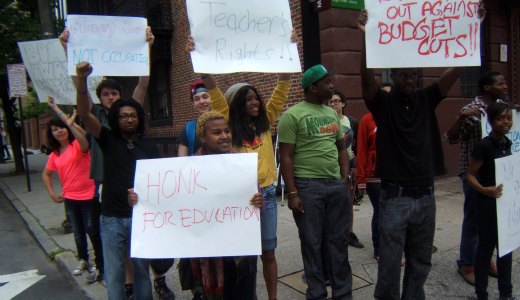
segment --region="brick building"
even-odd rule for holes
[[[68,1],[68,13],[146,16],[156,36],[156,41],[152,50],[151,80],[147,102],[145,108],[148,114],[147,135],[161,140],[166,148],[162,150],[166,153],[176,151],[171,145],[186,121],[197,116],[192,108],[188,85],[199,76],[193,73],[190,58],[184,49],[189,30],[185,0],[113,0],[107,1],[90,0],[86,1]],[[359,74],[359,65],[362,37],[355,25],[359,11],[334,8],[329,8],[330,0],[289,0],[293,25],[298,37],[301,66],[305,69],[317,63],[322,63],[331,71],[336,87],[350,98],[346,108],[347,113],[359,118],[367,111],[361,98],[361,80]],[[461,72],[460,80],[450,92],[449,98],[441,104],[437,111],[441,132],[445,131],[454,120],[461,106],[478,94],[476,83],[481,73],[488,70],[496,70],[501,72],[507,77],[512,98],[516,100],[520,99],[520,2],[513,0],[484,0],[488,13],[482,28],[482,67],[464,68]],[[233,83],[246,81],[257,87],[264,98],[268,98],[278,77],[274,74],[242,73],[215,76],[220,88],[224,90]],[[444,144],[444,148],[449,175],[455,175],[457,162],[458,147]],[[299,85],[301,74],[293,74],[289,105],[302,99],[303,93]],[[420,71],[419,86],[426,85],[439,76],[443,69],[424,69]],[[135,78],[120,79],[126,88],[123,96],[129,96],[136,82]],[[500,61],[500,46],[507,47],[507,61]],[[383,81],[387,80],[387,72],[379,71]]]

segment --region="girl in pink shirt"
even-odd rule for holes
[[[92,225],[92,214],[94,207],[93,199],[95,186],[94,181],[89,178],[90,166],[90,157],[89,144],[83,129],[75,123],[76,114],[69,118],[57,106],[51,97],[48,105],[57,112],[59,119],[50,120],[47,136],[51,152],[42,176],[44,185],[52,200],[57,203],[65,202],[67,213],[70,217],[74,232],[74,237],[78,253],[79,265],[74,271],[74,275],[81,275],[84,271],[89,269],[88,247],[86,236],[88,234],[94,249],[96,260],[96,268],[102,270],[102,255],[100,233]],[[62,185],[62,191],[60,195],[55,192],[52,181],[52,175],[57,172]]]

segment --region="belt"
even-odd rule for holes
[[[424,186],[408,187],[404,187],[393,184],[386,182],[381,183],[382,188],[385,192],[385,198],[406,197],[410,197],[416,199],[426,195],[431,195],[433,192],[433,186]]]

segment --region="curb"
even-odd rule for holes
[[[49,258],[55,262],[59,270],[61,271],[69,277],[71,281],[76,283],[86,297],[91,300],[102,299],[106,299],[106,288],[103,281],[102,283],[86,284],[86,275],[78,276],[74,276],[72,271],[78,262],[77,259],[72,251],[63,249],[53,240],[47,232],[40,224],[36,218],[31,214],[23,202],[19,200],[5,183],[3,180],[0,180],[0,189],[19,214],[27,226],[30,232]],[[60,252],[52,257],[55,252]]]

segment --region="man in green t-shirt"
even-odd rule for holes
[[[339,118],[336,112],[326,105],[331,97],[334,87],[326,69],[321,65],[316,65],[305,72],[301,81],[306,99],[288,109],[282,116],[278,127],[282,173],[288,192],[288,203],[298,228],[306,280],[308,285],[307,299],[324,299],[327,295],[322,265],[329,267],[332,286],[332,295],[334,299],[351,299],[352,287],[352,274],[348,259],[348,239],[347,228],[351,208],[348,204],[347,186],[349,170],[349,162]],[[322,252],[326,254],[326,261],[322,263]]]

